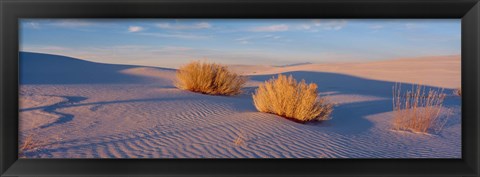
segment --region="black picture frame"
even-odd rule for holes
[[[0,0],[1,29],[0,34],[1,38],[0,107],[0,176],[7,176],[479,176],[479,108],[480,4],[478,0],[302,0],[297,1],[263,0],[196,0],[155,0],[104,0],[100,1],[86,0]],[[18,86],[19,22],[20,18],[350,18],[457,18],[462,20],[462,125],[462,159],[17,159],[18,145]]]

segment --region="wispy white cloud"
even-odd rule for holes
[[[50,25],[58,27],[71,28],[86,27],[95,25],[95,23],[89,21],[76,19],[71,19],[67,20],[54,20]]]
[[[405,29],[409,30],[413,30],[425,28],[426,26],[420,24],[414,23],[406,23],[404,27]]]
[[[368,29],[372,30],[369,32],[376,33],[385,28],[385,26],[377,24],[373,24],[373,25],[368,26]]]
[[[142,35],[155,37],[166,38],[171,38],[188,39],[206,39],[210,37],[211,36],[197,35],[191,34],[177,33],[173,34],[161,33],[138,33],[136,34]]]
[[[343,29],[347,24],[347,20],[322,20],[316,19],[318,20],[312,20],[311,23],[305,24],[299,26],[299,29],[310,30],[314,31],[323,30],[335,30],[335,31]]]
[[[40,24],[36,22],[27,22],[26,25],[26,27],[34,29],[40,29]]]
[[[269,35],[253,36],[243,37],[235,39],[235,41],[237,41],[242,44],[248,44],[252,43],[252,41],[261,39],[262,40],[266,40],[264,39],[271,40],[275,40],[283,38],[281,36],[268,34]]]
[[[378,25],[373,25],[369,26],[369,29],[375,30],[379,30],[384,28],[384,26],[382,25],[380,25],[376,24]]]
[[[293,25],[280,24],[267,26],[262,26],[251,28],[247,31],[256,32],[277,32],[293,30],[305,30],[309,31],[316,32],[320,30],[332,30],[337,31],[343,29],[346,25],[347,27],[347,20],[322,20],[316,19],[318,20],[312,20],[308,23]]]
[[[131,32],[139,32],[144,30],[144,28],[140,26],[129,26],[128,31]]]
[[[201,23],[196,23],[188,25],[184,24],[179,24],[163,23],[159,23],[154,26],[157,26],[159,28],[164,29],[181,30],[185,30],[202,29],[207,29],[212,27],[212,25],[206,22],[199,22]]]
[[[278,32],[285,31],[289,30],[289,26],[284,24],[280,24],[278,25],[262,26],[252,28],[248,31],[257,32]]]
[[[406,21],[362,21],[329,19],[311,20],[257,21],[237,23],[239,22],[215,21],[182,20],[172,21],[155,20],[140,22],[127,22],[112,20],[85,20],[81,19],[73,20],[51,20],[34,20],[22,21],[22,27],[27,31],[23,33],[25,41],[23,44],[39,45],[34,48],[22,47],[22,50],[66,55],[89,60],[109,63],[149,65],[156,66],[177,66],[184,62],[197,59],[207,58],[222,62],[231,63],[279,64],[281,60],[287,63],[293,63],[315,61],[336,61],[363,60],[367,61],[406,55],[416,55],[435,52],[442,54],[458,53],[460,42],[460,22],[454,23],[427,22],[410,20]],[[82,31],[95,32],[95,35],[72,35],[75,44],[68,41],[55,39],[63,37],[57,34],[63,31],[71,32]],[[39,31],[47,31],[53,29],[49,34],[41,35],[39,39],[28,39],[29,33],[34,34]],[[385,48],[398,48],[398,50],[378,50],[378,46]],[[420,28],[434,28],[438,30],[412,30]],[[162,46],[162,43],[178,45],[182,46]],[[125,40],[105,40],[113,37]],[[381,34],[372,34],[377,30],[382,30]],[[358,37],[358,32],[362,32],[362,36]],[[371,41],[371,37],[380,39]],[[38,44],[38,40],[47,42]],[[38,28],[42,29],[36,31],[32,28]],[[284,33],[275,31],[289,31]],[[339,34],[343,38],[336,38]],[[324,37],[320,40],[314,38]]]
[[[252,42],[250,42],[251,38],[252,37],[241,37],[243,38],[238,38],[234,40],[238,42],[241,44],[248,44]]]

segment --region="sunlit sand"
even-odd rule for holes
[[[437,56],[352,63],[305,64],[286,66],[231,65],[230,69],[249,78],[242,94],[234,96],[211,96],[178,89],[174,85],[175,69],[126,65],[103,64],[61,56],[22,52],[20,56],[21,67],[20,106],[20,136],[31,135],[36,143],[36,147],[25,152],[24,156],[30,158],[461,158],[461,97],[453,95],[453,90],[461,86],[460,56]],[[271,114],[258,112],[253,105],[252,94],[259,84],[279,74],[291,75],[298,80],[304,79],[309,83],[316,83],[320,94],[335,104],[330,120],[302,124]],[[424,134],[392,131],[392,88],[397,82],[406,87],[419,83],[431,88],[444,88],[447,95],[444,106],[453,110],[453,115],[440,133]]]

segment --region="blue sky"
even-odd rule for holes
[[[154,66],[175,68],[184,63],[194,60],[206,60],[228,64],[275,65],[282,65],[309,62],[314,63],[337,62],[359,62],[423,56],[452,55],[459,55],[461,48],[461,27],[459,19],[377,19],[373,20],[347,19],[190,19],[98,19],[94,20],[82,19],[22,19],[20,25],[20,47],[22,51],[28,51],[64,55],[97,62]]]

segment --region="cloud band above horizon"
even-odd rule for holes
[[[229,64],[248,64],[281,65],[310,62],[310,63],[356,61],[369,61],[422,56],[451,55],[460,55],[461,32],[460,19],[393,19],[389,20],[331,19],[199,19],[77,19],[22,19],[20,25],[20,47],[22,51],[27,51],[65,55],[105,63],[135,64],[153,66],[163,66],[176,68],[183,63],[191,60],[206,59]]]

